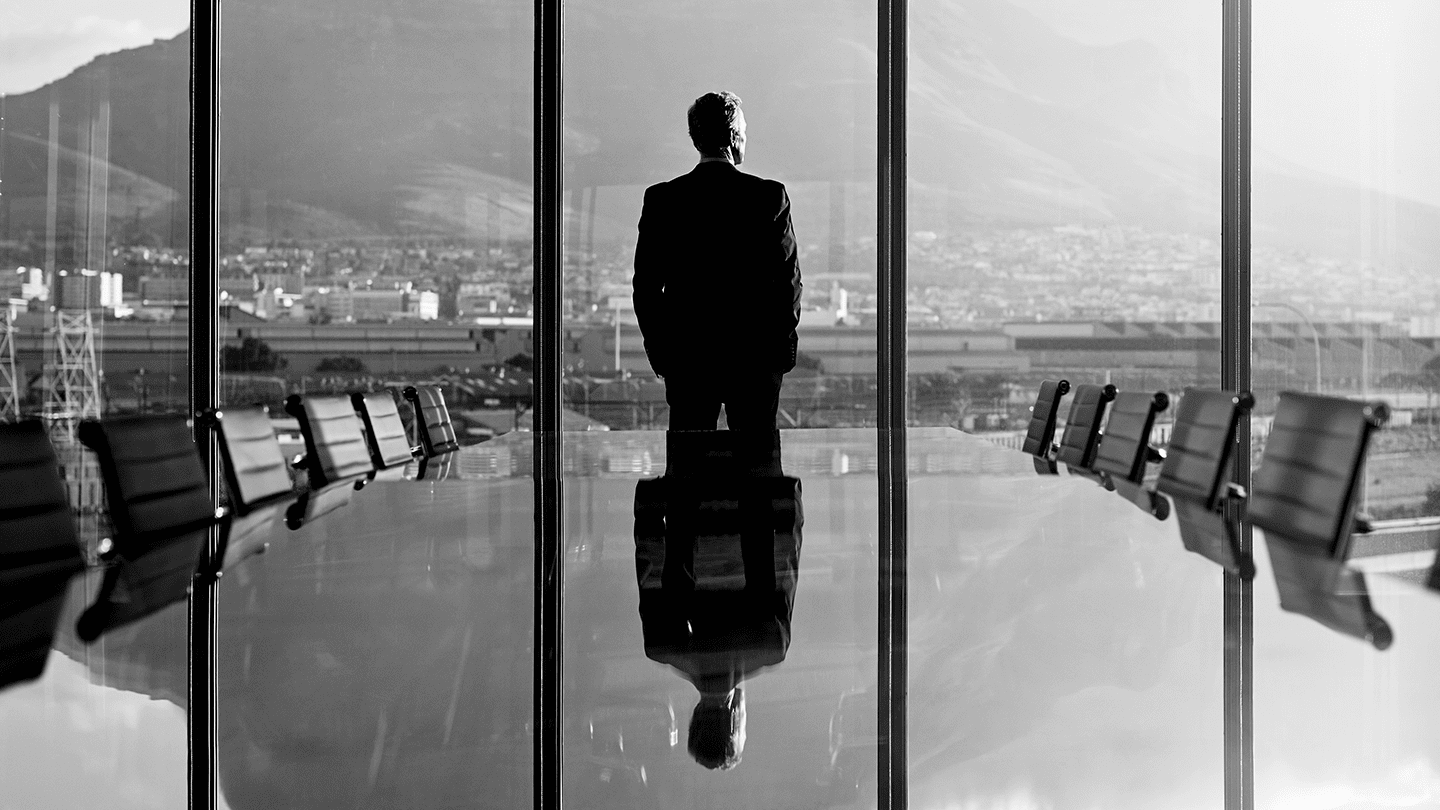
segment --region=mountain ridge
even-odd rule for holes
[[[373,235],[528,240],[532,152],[530,18],[510,3],[424,0],[400,5],[389,0],[234,0],[226,5],[221,140],[221,226],[227,242]],[[1219,120],[1200,110],[1183,74],[1168,67],[1160,48],[1138,41],[1096,47],[1070,40],[1018,6],[998,0],[948,0],[917,7],[912,26],[909,114],[912,228],[925,229],[1110,223],[1207,234],[1219,234]],[[596,238],[624,240],[633,229],[639,188],[683,170],[694,160],[683,126],[683,105],[704,90],[730,86],[745,98],[752,139],[748,169],[784,180],[797,189],[797,216],[823,231],[827,185],[850,187],[851,234],[873,233],[875,68],[873,9],[859,2],[771,4],[742,0],[717,17],[712,6],[692,0],[650,0],[620,9],[597,0],[571,0],[567,28],[566,170],[568,188],[601,187]],[[60,231],[83,190],[75,180],[86,127],[109,100],[109,227],[175,246],[188,240],[188,33],[171,39],[107,55],[44,87],[6,99],[6,227],[11,239],[43,232],[50,101],[60,105]],[[1393,232],[1381,260],[1440,264],[1440,209],[1262,159],[1254,170],[1256,240],[1319,253],[1377,257],[1359,218],[1378,209]]]

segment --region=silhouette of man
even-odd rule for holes
[[[652,370],[665,380],[671,430],[715,430],[723,403],[730,429],[773,430],[783,375],[795,366],[802,285],[787,191],[781,183],[740,172],[746,145],[746,124],[737,95],[721,92],[702,95],[688,110],[689,134],[702,159],[690,173],[646,189],[634,264],[634,305]]]
[[[639,607],[647,658],[672,667],[695,686],[699,696],[690,721],[687,749],[703,767],[726,770],[738,765],[746,742],[746,710],[741,682],[784,661],[788,650],[799,566],[803,512],[799,479],[784,476],[780,467],[778,430],[756,437],[738,431],[680,432],[667,433],[667,469],[664,477],[637,482],[635,510],[636,568],[640,594]]]

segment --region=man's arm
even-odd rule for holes
[[[665,345],[663,332],[665,275],[664,264],[668,259],[665,243],[668,235],[661,221],[661,204],[659,200],[659,186],[652,186],[645,191],[634,262],[633,291],[634,308],[650,364],[657,375],[664,376],[668,371],[661,347]]]
[[[797,337],[795,331],[799,324],[803,286],[798,260],[796,241],[791,214],[790,200],[784,186],[780,184],[780,207],[775,219],[774,236],[778,250],[779,262],[773,277],[777,286],[774,294],[777,305],[777,331],[785,343],[785,351],[789,353]],[[787,362],[785,370],[793,367],[793,355]]]

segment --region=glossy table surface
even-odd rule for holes
[[[1175,519],[1161,522],[1083,477],[1036,475],[1027,456],[948,429],[912,429],[909,438],[909,756],[911,807],[1220,807],[1222,803],[1222,602],[1220,569],[1181,548]],[[459,451],[440,480],[376,480],[294,531],[277,512],[247,527],[236,551],[267,550],[232,562],[219,582],[219,754],[222,807],[530,807],[533,566],[530,436],[515,434]],[[566,434],[565,533],[565,804],[574,807],[866,807],[874,805],[877,566],[877,465],[873,430],[782,431],[783,475],[798,480],[794,561],[786,649],[745,674],[746,740],[738,767],[723,771],[703,769],[685,750],[697,689],[681,667],[646,654],[637,563],[637,484],[667,470],[666,435],[658,431]],[[1262,550],[1255,594],[1256,807],[1432,807],[1440,794],[1436,639],[1440,639],[1440,599],[1400,580],[1372,581],[1378,606],[1395,629],[1396,646],[1383,653],[1280,609]],[[44,676],[0,692],[0,808],[185,806],[186,605],[181,602],[84,646],[69,628],[96,586],[94,574],[74,580]],[[739,587],[722,540],[695,548],[695,588],[722,591]]]

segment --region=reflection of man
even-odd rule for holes
[[[784,477],[779,466],[778,432],[770,431],[752,442],[753,434],[711,431],[669,434],[668,468],[665,477],[638,482],[636,497],[636,559],[645,650],[650,659],[673,667],[695,686],[700,696],[691,718],[688,746],[691,755],[706,768],[730,769],[738,764],[745,742],[745,701],[741,681],[783,661],[788,651],[803,519],[799,479]]]
[[[738,171],[745,154],[746,124],[737,96],[723,91],[700,96],[688,111],[689,132],[702,160],[690,173],[646,189],[635,256],[634,305],[652,369],[665,380],[672,430],[715,430],[722,402],[731,429],[773,430],[783,374],[795,366],[801,285],[788,195],[782,184]]]

